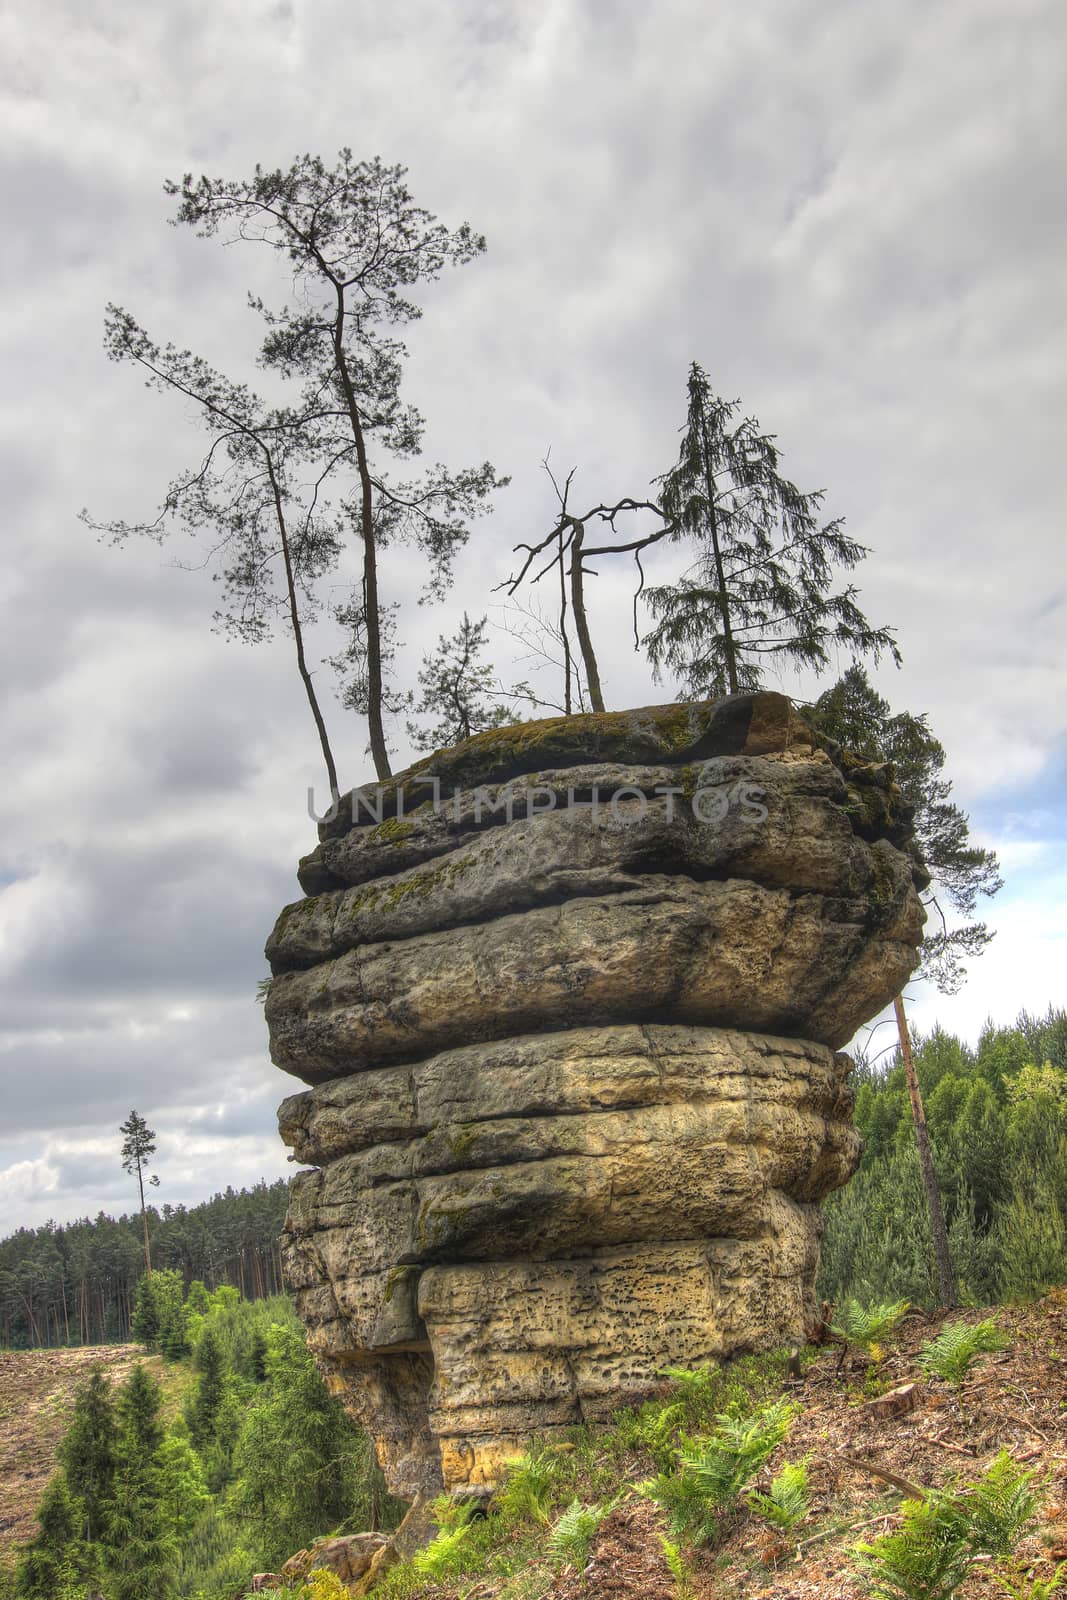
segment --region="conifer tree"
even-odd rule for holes
[[[167,1518],[162,1455],[164,1432],[160,1417],[161,1401],[159,1387],[140,1363],[136,1364],[119,1399],[120,1433],[120,1459],[107,1518],[105,1539],[109,1579],[109,1600],[141,1600],[147,1595],[169,1600],[175,1589],[176,1546]]]
[[[164,187],[179,202],[176,220],[207,236],[257,241],[280,254],[294,290],[294,303],[274,311],[257,298],[251,302],[267,324],[259,362],[287,379],[304,380],[298,432],[309,457],[319,464],[315,479],[348,477],[340,494],[347,523],[359,542],[362,572],[353,600],[338,612],[351,631],[344,659],[351,672],[345,700],[368,718],[370,748],[378,778],[391,775],[382,712],[388,707],[388,609],[379,596],[379,554],[390,543],[404,542],[414,549],[424,570],[426,593],[438,598],[450,582],[453,557],[468,537],[468,521],[486,508],[487,496],[502,483],[489,463],[452,473],[439,463],[417,480],[397,481],[386,471],[386,460],[409,461],[420,453],[424,421],[415,408],[401,401],[400,384],[405,347],[393,331],[422,316],[410,290],[439,277],[445,266],[465,264],[484,251],[486,242],[465,223],[452,232],[412,200],[402,167],[355,159],[346,147],[331,169],[319,157],[301,156],[287,170],[256,169],[250,179],[232,180],[186,177]]]
[[[215,1334],[209,1326],[202,1334],[194,1352],[194,1363],[199,1373],[199,1380],[187,1412],[187,1420],[192,1441],[201,1450],[212,1444],[219,1412],[226,1390],[225,1366],[221,1347]]]
[[[57,1453],[66,1475],[66,1481],[80,1508],[82,1537],[90,1544],[99,1541],[102,1536],[114,1483],[118,1454],[118,1430],[110,1385],[99,1367],[94,1367],[86,1381],[76,1393],[71,1423]]]
[[[135,1338],[149,1350],[158,1349],[160,1326],[160,1311],[155,1274],[146,1271],[138,1281],[131,1320],[131,1331]]]
[[[125,1136],[121,1153],[123,1169],[137,1177],[144,1239],[145,1269],[148,1274],[152,1272],[147,1214],[144,1196],[144,1175],[156,1148],[154,1131],[149,1128],[145,1120],[135,1110],[131,1110],[129,1117],[120,1127],[119,1131]],[[148,1182],[158,1186],[158,1176],[154,1175]]]
[[[71,1494],[64,1475],[61,1471],[50,1480],[37,1510],[39,1531],[23,1550],[16,1569],[15,1592],[19,1600],[58,1600],[87,1575],[87,1553],[78,1533],[81,1511]]]
[[[831,650],[842,646],[854,653],[900,657],[889,629],[872,627],[857,606],[855,585],[834,590],[834,569],[852,570],[868,552],[845,534],[842,520],[820,523],[822,492],[804,493],[778,472],[778,445],[752,416],[735,421],[739,405],[716,396],[703,369],[694,361],[688,379],[688,416],[677,465],[661,477],[663,509],[672,522],[671,539],[685,541],[694,554],[693,564],[677,583],[649,588],[646,596],[657,624],[645,641],[654,667],[669,667],[681,676],[686,694],[696,698],[758,690],[768,662],[780,659],[800,667],[826,668]]]
[[[514,722],[517,718],[512,708],[498,698],[499,689],[494,668],[481,658],[486,646],[486,618],[473,622],[465,611],[461,625],[453,637],[439,636],[436,651],[425,656],[418,677],[420,695],[414,706],[416,714],[436,718],[428,729],[409,722],[406,729],[416,749],[429,751],[447,748],[484,730]]]
[[[946,757],[944,749],[930,731],[925,715],[892,714],[889,703],[874,690],[861,666],[855,664],[817,702],[810,717],[816,727],[842,745],[872,760],[892,760],[900,789],[914,809],[916,840],[931,881],[926,903],[937,912],[937,922],[923,940],[919,976],[931,980],[942,992],[955,993],[964,979],[963,958],[981,953],[992,937],[983,923],[971,922],[951,929],[938,897],[943,895],[953,910],[971,917],[979,895],[994,895],[1002,885],[995,853],[971,843],[967,816],[950,800],[951,784],[941,776]],[[925,1191],[941,1299],[948,1308],[957,1303],[957,1288],[940,1191],[902,994],[894,999],[894,1010]]]

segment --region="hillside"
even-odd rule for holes
[[[945,1321],[911,1311],[885,1342],[885,1355],[874,1362],[851,1350],[837,1372],[841,1351],[833,1346],[802,1351],[800,1378],[788,1377],[786,1354],[730,1362],[701,1396],[670,1390],[608,1431],[575,1430],[569,1445],[550,1454],[500,1513],[473,1525],[450,1559],[443,1550],[436,1578],[407,1567],[395,1569],[378,1592],[387,1600],[693,1600],[856,1600],[867,1592],[848,1547],[899,1527],[903,1493],[893,1476],[924,1489],[962,1487],[978,1478],[1002,1448],[1034,1474],[1042,1496],[1037,1523],[1015,1550],[1030,1594],[1029,1577],[1049,1577],[1067,1549],[1067,1291],[1059,1289],[1032,1307],[960,1312],[950,1320],[973,1324],[990,1315],[1009,1341],[1003,1350],[978,1356],[960,1386],[922,1375],[916,1357]],[[770,1457],[759,1479],[765,1489],[783,1463],[809,1457],[810,1510],[788,1536],[780,1536],[744,1507],[722,1519],[721,1537],[685,1554],[689,1573],[682,1586],[670,1572],[660,1537],[669,1527],[664,1510],[637,1492],[635,1486],[674,1461],[679,1433],[707,1436],[718,1410],[755,1407],[783,1395],[798,1406],[787,1438]],[[552,1558],[553,1529],[576,1497],[584,1505],[609,1502],[621,1492],[623,1500],[603,1521],[577,1565]],[[1009,1571],[1004,1562],[981,1557],[957,1593],[968,1600],[1004,1593],[994,1575]],[[912,1381],[917,1384],[915,1410],[890,1418],[879,1417],[878,1396]],[[537,1527],[538,1506],[531,1517],[530,1487],[547,1520]],[[863,1470],[863,1461],[887,1476]]]
[[[99,1364],[113,1384],[123,1381],[136,1361],[143,1361],[155,1377],[164,1383],[165,1414],[176,1409],[176,1395],[188,1381],[188,1369],[170,1366],[133,1343],[90,1347],[19,1351],[0,1350],[0,1570],[12,1563],[16,1547],[30,1537],[34,1530],[34,1512],[46,1484],[56,1467],[56,1450],[70,1420],[74,1394],[93,1366]]]

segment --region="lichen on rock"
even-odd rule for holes
[[[306,1170],[294,1182],[284,1244],[288,1272],[317,1359],[331,1386],[374,1437],[391,1489],[414,1499],[440,1490],[487,1491],[528,1437],[601,1417],[649,1392],[659,1370],[802,1338],[813,1317],[821,1198],[850,1177],[859,1155],[841,1046],[899,990],[914,966],[922,927],[921,867],[908,852],[911,819],[887,768],[862,763],[818,739],[783,695],[759,694],[704,704],[552,720],[488,732],[427,760],[320,826],[320,845],[300,865],[306,899],[284,909],[267,944],[274,976],[266,1006],[275,1063],[313,1086],[282,1104],[280,1129]]]

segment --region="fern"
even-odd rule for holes
[[[1062,1594],[1067,1586],[1067,1561],[1063,1561],[1049,1579],[1038,1579],[1030,1580],[1028,1587],[1026,1578],[1020,1577],[1016,1580],[1003,1575],[994,1575],[996,1580],[1013,1600],[1051,1600],[1058,1594]]]
[[[662,1505],[668,1514],[671,1534],[691,1537],[697,1545],[711,1540],[725,1513],[734,1508],[741,1492],[785,1437],[797,1407],[780,1399],[742,1417],[720,1414],[714,1434],[701,1441],[691,1441],[688,1448],[678,1454],[675,1472],[663,1472],[640,1487],[642,1493]]]
[[[875,1352],[877,1346],[895,1327],[910,1307],[907,1301],[882,1302],[865,1309],[855,1298],[846,1301],[838,1310],[835,1321],[831,1326],[831,1332],[844,1339],[847,1343],[864,1349],[877,1359]]]
[[[494,1498],[496,1507],[506,1514],[546,1526],[550,1521],[555,1495],[555,1486],[560,1470],[560,1459],[549,1454],[541,1444],[535,1442],[528,1453],[507,1463],[509,1470],[503,1485]]]
[[[1003,1448],[979,1481],[961,1493],[947,1498],[946,1503],[952,1506],[960,1518],[969,1543],[976,1554],[1006,1556],[1036,1519],[1039,1496],[1033,1486],[1034,1472],[1021,1468]]]
[[[945,1325],[937,1337],[923,1345],[918,1357],[918,1363],[924,1371],[959,1386],[968,1372],[977,1354],[1001,1350],[1010,1342],[991,1317],[972,1326],[962,1321]]]
[[[1003,1450],[979,1480],[957,1491],[933,1493],[926,1500],[905,1502],[902,1528],[871,1543],[854,1546],[854,1553],[867,1576],[873,1594],[886,1600],[950,1600],[974,1563],[983,1556],[1007,1556],[1034,1522],[1039,1498],[1033,1487],[1034,1472],[1023,1469]],[[1049,1600],[1038,1590],[1026,1600]]]
[[[471,1530],[470,1522],[466,1522],[453,1529],[440,1531],[432,1542],[412,1556],[412,1568],[418,1576],[434,1579],[458,1575],[464,1568],[466,1552],[462,1547]]]
[[[548,1539],[549,1552],[558,1567],[570,1563],[580,1572],[587,1563],[590,1543],[610,1508],[603,1504],[584,1506],[576,1497],[553,1527]]]
[[[807,1515],[810,1505],[807,1477],[808,1456],[796,1463],[786,1463],[771,1483],[768,1493],[753,1491],[746,1498],[746,1505],[772,1526],[784,1533],[788,1533]]]
[[[958,1518],[946,1514],[945,1507],[935,1499],[905,1502],[901,1528],[870,1543],[857,1544],[853,1548],[858,1564],[866,1577],[872,1594],[880,1600],[951,1600],[973,1564],[973,1554],[961,1530]]]
[[[689,1569],[678,1545],[674,1543],[665,1535],[660,1534],[660,1541],[666,1563],[675,1583],[675,1600],[689,1600],[692,1595],[692,1587]]]
[[[661,1369],[657,1375],[670,1379],[676,1386],[682,1399],[689,1407],[696,1409],[710,1401],[718,1375],[717,1369],[707,1366],[702,1366],[694,1369],[671,1367]]]

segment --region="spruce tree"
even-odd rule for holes
[[[87,1542],[94,1543],[101,1540],[114,1483],[118,1457],[118,1429],[110,1386],[99,1367],[94,1367],[86,1381],[76,1393],[71,1423],[58,1451],[69,1488],[80,1506],[82,1535]]]
[[[736,420],[739,405],[714,395],[705,371],[694,361],[688,378],[688,414],[677,465],[660,478],[662,507],[671,523],[670,539],[685,543],[694,560],[678,583],[651,587],[645,594],[657,624],[644,641],[654,666],[678,672],[688,697],[718,696],[759,689],[768,666],[783,661],[802,668],[826,668],[833,650],[900,658],[889,629],[872,627],[858,607],[856,586],[834,589],[835,569],[852,570],[868,552],[845,534],[842,520],[820,522],[822,492],[803,493],[778,471],[779,454],[774,436],[763,432],[753,416]]]
[[[135,1339],[151,1351],[159,1348],[160,1310],[155,1274],[146,1271],[140,1278],[137,1285],[131,1321],[131,1331]]]
[[[862,667],[855,664],[817,701],[810,717],[817,729],[847,748],[872,760],[892,760],[897,784],[913,809],[917,844],[930,879],[926,902],[937,914],[923,940],[919,976],[931,980],[941,992],[954,993],[964,980],[963,959],[981,953],[992,937],[983,922],[971,922],[950,928],[939,895],[953,911],[971,917],[979,895],[994,895],[1002,885],[996,854],[970,842],[968,816],[950,800],[951,783],[941,776],[946,758],[944,748],[930,731],[925,715],[893,714],[888,702],[875,691]],[[894,1001],[894,1011],[925,1192],[941,1300],[948,1308],[957,1304],[957,1289],[945,1217],[903,999],[899,994]]]
[[[155,1600],[168,1600],[174,1593],[177,1549],[167,1516],[162,1450],[165,1433],[160,1419],[160,1389],[141,1364],[136,1364],[120,1396],[120,1461],[108,1514],[105,1539],[109,1577],[109,1600],[141,1600],[148,1594]]]
[[[199,1380],[187,1411],[187,1420],[192,1441],[201,1450],[210,1446],[214,1439],[217,1419],[226,1391],[225,1365],[221,1346],[214,1332],[208,1327],[201,1336],[194,1353],[194,1363],[199,1373]]]
[[[50,1480],[37,1511],[38,1533],[23,1549],[16,1569],[15,1592],[19,1600],[57,1600],[87,1576],[87,1553],[78,1533],[82,1512],[71,1494],[64,1475],[61,1471]]]

